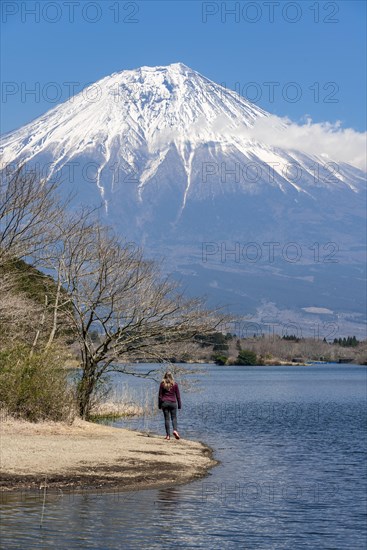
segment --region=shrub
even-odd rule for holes
[[[215,344],[213,347],[213,351],[228,351],[229,349],[229,348],[228,344]]]
[[[257,356],[255,352],[254,352],[250,350],[244,349],[239,352],[236,362],[237,365],[254,365],[258,364]]]
[[[35,353],[31,356],[29,348],[22,346],[0,352],[0,408],[5,409],[10,415],[34,422],[43,420],[64,421],[72,421],[75,415],[74,402],[71,389],[67,379],[67,372],[63,367],[63,359],[55,350],[44,353]]]
[[[217,365],[226,365],[228,360],[227,356],[219,354],[214,354],[212,357],[212,358]]]

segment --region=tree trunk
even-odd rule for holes
[[[62,287],[62,283],[60,278],[59,276],[57,283],[57,289],[55,299],[55,301],[53,305],[53,320],[52,327],[45,349],[48,350],[51,346],[55,337],[57,329],[58,315],[58,311],[61,292]]]
[[[95,377],[93,374],[93,365],[89,364],[86,368],[83,369],[83,374],[78,386],[77,396],[79,412],[80,416],[83,420],[88,420],[90,417],[91,399],[95,386]]]
[[[41,318],[38,330],[37,330],[32,346],[30,353],[30,357],[32,357],[38,341],[42,328],[43,328],[46,316],[46,310],[48,303],[48,297],[49,296],[45,295],[45,305]]]

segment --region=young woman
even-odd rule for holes
[[[181,410],[181,402],[179,388],[173,377],[172,372],[167,371],[164,376],[159,388],[158,403],[159,409],[163,410],[165,422],[166,435],[165,439],[170,441],[170,417],[171,417],[173,428],[173,434],[176,439],[180,439],[177,429],[177,408]]]

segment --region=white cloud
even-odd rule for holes
[[[366,171],[366,157],[367,133],[358,132],[350,128],[342,128],[340,122],[333,124],[328,122],[314,123],[309,117],[305,124],[298,124],[287,119],[271,116],[258,119],[251,133],[254,138],[273,146],[289,149],[295,149],[310,154],[326,157],[335,161],[348,163]]]
[[[341,122],[331,123],[327,122],[313,123],[311,118],[307,118],[305,123],[297,123],[290,120],[273,115],[257,118],[253,128],[223,115],[211,121],[201,118],[184,128],[165,128],[156,134],[152,148],[158,149],[175,141],[190,141],[196,143],[200,143],[209,141],[230,142],[236,141],[242,143],[254,140],[272,147],[277,147],[287,150],[296,150],[337,162],[345,162],[365,171],[367,170],[366,150],[367,146],[367,132],[359,132],[350,128],[342,128]]]
[[[313,307],[305,307],[301,309],[307,312],[307,313],[320,314],[331,314],[335,313],[331,310],[327,308],[321,307],[317,307],[311,306]]]

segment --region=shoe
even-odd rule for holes
[[[178,441],[180,438],[180,436],[177,431],[173,431],[174,438],[175,437]]]
[[[170,436],[168,435],[166,435],[165,438],[165,440],[170,440]]]

